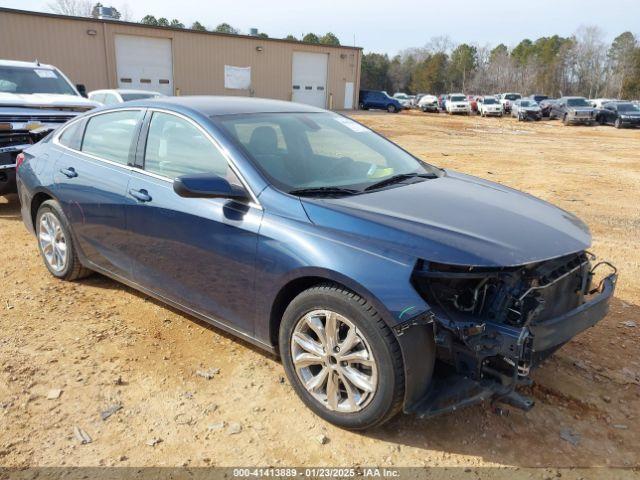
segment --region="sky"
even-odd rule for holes
[[[504,43],[512,47],[524,38],[534,39],[555,34],[569,36],[581,26],[594,25],[600,27],[608,41],[624,31],[640,32],[640,0],[400,0],[379,2],[374,0],[271,0],[112,0],[102,0],[103,4],[121,9],[126,4],[135,21],[147,14],[170,19],[176,18],[188,25],[197,20],[210,29],[225,21],[246,33],[253,26],[273,37],[283,37],[289,34],[299,37],[308,32],[323,34],[328,31],[335,33],[344,45],[356,45],[364,48],[365,52],[378,52],[393,55],[406,48],[424,46],[432,37],[448,36],[456,43],[466,42],[481,45]],[[38,11],[51,11],[48,5],[52,0],[0,0],[0,6],[4,7]]]

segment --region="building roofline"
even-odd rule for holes
[[[268,42],[280,42],[292,44],[330,48],[357,50],[362,51],[362,47],[353,46],[320,44],[293,40],[265,37],[259,37],[243,34],[233,34],[220,32],[195,30],[187,28],[179,28],[167,26],[157,26],[119,20],[101,19],[90,17],[85,17],[62,15],[53,13],[16,9],[0,7],[0,13],[6,12],[9,13],[31,15],[36,16],[79,21],[87,21],[99,23],[115,24],[120,25],[153,29],[176,31],[186,33],[191,33],[224,37],[257,40]]]

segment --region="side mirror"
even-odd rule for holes
[[[207,173],[203,174],[184,175],[175,179],[173,185],[174,190],[179,196],[189,198],[224,198],[238,200],[248,200],[245,190],[240,187],[231,184],[225,179],[217,175]]]
[[[82,97],[83,97],[87,98],[87,94],[86,87],[84,84],[76,84],[76,88]]]

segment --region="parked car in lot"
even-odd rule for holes
[[[556,101],[556,99],[548,98],[549,99],[542,100],[539,104],[541,110],[541,114],[543,118],[547,118],[550,117],[551,111],[553,107],[553,105]]]
[[[411,96],[407,95],[406,93],[398,92],[393,95],[393,99],[394,98],[399,101],[403,108],[408,109],[412,107],[412,100]]]
[[[491,116],[503,117],[503,110],[502,106],[495,98],[491,96],[486,97],[480,97],[477,102],[478,102],[478,108],[479,112],[482,117]]]
[[[359,106],[361,110],[378,109],[386,110],[391,113],[396,113],[404,109],[400,102],[383,91],[365,90],[360,90],[359,99]]]
[[[592,282],[593,267],[588,227],[572,214],[528,195],[492,182],[428,165],[359,123],[335,113],[291,102],[237,97],[172,97],[126,103],[86,114],[20,154],[18,184],[23,222],[36,238],[45,267],[57,279],[75,280],[95,270],[279,355],[291,385],[306,405],[325,420],[349,429],[366,429],[382,423],[401,410],[429,417],[483,400],[496,399],[527,410],[534,402],[515,390],[548,355],[604,317],[615,288],[616,273],[602,273],[603,282]]]
[[[0,60],[0,195],[16,193],[15,172],[16,158],[19,152],[43,138],[50,132],[78,114],[94,108],[99,105],[83,97],[79,91],[60,70],[53,66],[34,62],[26,62],[6,60]],[[80,90],[84,90],[84,86],[80,85]]]
[[[469,102],[467,98],[464,94],[449,94],[446,104],[446,109],[447,113],[452,114],[458,114],[458,113],[470,115],[471,113],[471,108]]]
[[[543,100],[547,100],[549,98],[547,95],[537,94],[533,94],[528,97],[531,101],[532,100],[539,105]]]
[[[574,124],[579,124],[592,125],[596,120],[596,109],[583,97],[562,97],[553,104],[551,109],[550,118],[555,119],[561,119],[565,125]]]
[[[542,116],[541,110],[539,106],[535,101],[528,99],[521,99],[515,101],[512,106],[511,116],[518,119],[518,121],[535,120],[541,120]]]
[[[640,127],[640,108],[636,105],[630,102],[612,102],[610,103],[605,103],[602,109],[597,112],[596,121],[602,125],[612,125],[617,128],[634,127]]]
[[[512,108],[513,102],[514,102],[522,98],[521,94],[517,93],[504,93],[500,95],[499,100],[502,106],[505,113],[510,113]]]
[[[604,104],[618,101],[616,99],[602,98],[597,98],[595,99],[590,99],[589,102],[593,107],[599,110],[600,109],[604,108]]]
[[[448,97],[448,95],[441,94],[438,98],[439,100],[439,108],[444,111],[446,111],[446,104]]]
[[[432,112],[439,113],[439,106],[438,97],[431,95],[423,95],[418,103],[418,107],[424,112]]]
[[[151,91],[128,89],[104,89],[102,90],[96,90],[88,93],[88,98],[103,105],[112,105],[128,101],[155,98],[158,98],[164,96],[162,93]]]

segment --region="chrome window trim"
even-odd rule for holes
[[[221,146],[219,142],[194,120],[180,113],[165,109],[154,107],[130,107],[128,108],[116,108],[111,110],[92,113],[87,114],[68,122],[56,131],[52,140],[53,144],[63,149],[86,156],[95,160],[133,172],[139,173],[147,176],[173,184],[174,180],[168,177],[162,176],[131,165],[118,163],[83,151],[74,149],[60,143],[59,138],[71,125],[77,121],[81,121],[95,116],[124,111],[135,111],[140,112],[144,111],[165,113],[171,115],[184,119],[198,129],[212,144],[220,153],[227,162],[228,165],[240,181],[245,189],[250,194],[251,200],[248,205],[263,211],[263,208],[254,192],[244,178],[238,169],[229,152]]]

